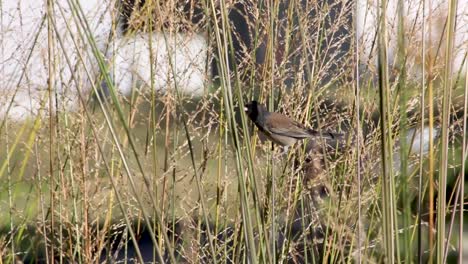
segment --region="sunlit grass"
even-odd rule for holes
[[[77,92],[78,109],[72,112],[43,110],[38,118],[33,117],[21,122],[3,119],[0,130],[0,192],[0,218],[2,222],[0,238],[0,260],[11,263],[17,259],[87,263],[103,261],[119,245],[122,254],[130,254],[141,262],[149,255],[156,262],[222,263],[226,262],[271,263],[290,262],[313,263],[349,263],[412,262],[436,259],[442,262],[456,250],[462,252],[462,239],[463,213],[455,221],[456,211],[465,202],[463,160],[466,112],[461,118],[460,109],[466,108],[466,73],[454,75],[450,66],[451,49],[444,49],[444,63],[434,56],[422,68],[422,79],[408,79],[407,72],[416,69],[408,64],[407,24],[403,23],[405,1],[398,1],[397,59],[389,64],[387,19],[380,20],[374,49],[378,56],[378,62],[356,61],[360,43],[348,28],[348,35],[340,33],[339,29],[349,27],[352,4],[290,1],[285,12],[279,2],[266,2],[250,6],[255,25],[251,40],[255,47],[265,45],[264,61],[260,64],[255,61],[257,50],[251,50],[235,66],[235,50],[229,11],[233,8],[231,2],[210,0],[200,3],[206,22],[196,25],[187,24],[173,2],[149,1],[134,12],[131,31],[156,32],[168,43],[180,29],[175,25],[184,24],[185,30],[205,33],[209,40],[208,53],[215,57],[219,75],[216,80],[207,81],[204,96],[198,97],[184,93],[184,88],[174,84],[163,91],[155,91],[154,68],[150,66],[150,83],[143,84],[128,97],[123,97],[111,77],[111,63],[98,48],[78,1],[69,1],[79,33],[67,42],[54,32],[57,27],[52,17],[47,18],[49,41],[54,42],[48,52],[78,48],[80,42],[89,43],[89,50],[78,51],[79,62],[89,54],[95,58],[101,75],[90,84],[91,96],[83,89]],[[319,152],[303,153],[301,145],[283,157],[279,155],[280,149],[261,137],[243,112],[243,104],[256,98],[273,111],[282,112],[315,129],[348,134],[346,151],[337,154],[329,153],[316,164],[307,159],[321,157]],[[415,127],[430,127],[433,134],[441,132],[430,144],[429,150],[412,149],[411,145],[420,135],[409,136]],[[456,8],[451,4],[446,48],[451,46]],[[445,67],[445,75],[427,76],[425,69]],[[109,88],[107,99],[99,96],[102,82]],[[146,231],[149,235],[148,245],[137,246]],[[342,52],[339,46],[349,41],[351,48]],[[169,71],[175,72],[176,61],[169,60]],[[380,12],[386,14],[386,1],[381,1]],[[72,82],[81,87],[78,76],[72,76]],[[91,68],[82,73],[92,80]],[[45,99],[53,105],[52,97],[46,92]],[[445,192],[448,186],[462,193]],[[60,79],[51,71],[49,80]],[[169,10],[168,17],[155,16]],[[63,59],[70,65],[69,57],[64,55]],[[362,138],[355,138],[362,128]],[[449,238],[444,230],[452,230]],[[123,241],[114,241],[120,234]],[[50,66],[56,62],[51,55]],[[167,47],[169,53],[178,52]]]

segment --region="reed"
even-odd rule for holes
[[[82,0],[46,1],[44,14],[30,38],[31,47],[44,47],[47,77],[42,89],[32,85],[27,68],[19,70],[14,88],[13,96],[21,96],[25,90],[36,92],[38,109],[22,121],[11,120],[6,113],[0,127],[0,193],[0,255],[0,263],[32,262],[87,263],[125,261],[168,263],[349,263],[451,262],[456,254],[458,263],[463,263],[464,209],[466,197],[464,183],[468,89],[466,68],[455,68],[460,4],[453,0],[447,4],[446,25],[442,36],[434,35],[433,21],[440,18],[431,1],[422,1],[417,21],[408,20],[407,8],[413,7],[414,1],[408,0],[390,1],[213,1],[195,1],[186,6],[180,1],[145,1],[133,7],[124,37],[117,19],[128,1],[109,1],[112,18],[104,50]],[[254,98],[273,111],[281,112],[320,132],[340,132],[347,136],[336,148],[307,148],[308,141],[299,144],[285,155],[280,155],[281,149],[263,138],[243,111],[244,104]],[[115,55],[123,38],[127,46],[129,66],[136,57],[137,47],[146,47],[151,64],[131,76],[131,93],[123,96]],[[206,38],[207,47],[196,48],[209,55],[204,65],[194,65],[205,83],[199,93],[185,86],[182,77],[188,44],[194,44],[194,35]],[[372,45],[362,39],[359,28],[366,19],[372,24]],[[244,43],[239,35],[243,29],[233,20],[237,17],[248,21],[249,38]],[[0,107],[0,113],[18,110],[16,98],[5,96],[6,107]],[[26,65],[37,60],[32,48],[23,58]],[[420,39],[422,51],[413,51],[414,39]],[[149,43],[130,44],[137,35]],[[5,54],[6,39],[0,34],[0,46]],[[69,109],[65,101],[76,100],[76,108]],[[362,17],[362,4],[368,12]],[[212,76],[213,66],[219,75]],[[161,77],[162,67],[167,76]]]

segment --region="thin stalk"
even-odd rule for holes
[[[64,172],[62,168],[62,162],[61,155],[59,155],[60,151],[60,145],[55,143],[54,149],[57,161],[58,174],[59,178],[59,183],[56,185],[60,186],[59,201],[59,205],[58,211],[59,215],[64,215],[64,197],[66,192],[69,189],[65,187],[64,176]],[[59,226],[59,235],[58,242],[61,251],[63,251],[64,239],[64,224],[62,219],[60,219]],[[65,142],[62,138],[62,134],[60,130],[60,125],[55,126],[55,135],[57,138],[57,142]],[[59,259],[59,263],[63,263],[63,254],[60,254]],[[59,124],[58,118],[59,119],[58,115],[55,115],[56,123]],[[52,150],[52,144],[51,146],[51,152]],[[50,133],[52,134],[52,130]]]
[[[8,155],[5,162],[7,167],[8,194],[9,212],[10,229],[11,235],[10,239],[11,243],[10,248],[11,252],[7,260],[12,263],[14,262],[15,251],[15,233],[13,219],[13,210],[12,187],[11,170],[10,166],[11,166],[10,156]],[[4,48],[4,35],[3,37],[5,31],[3,27],[4,23],[3,22],[3,1],[0,1],[0,32],[2,32],[2,36],[0,38],[0,53],[1,51],[0,57],[5,59],[4,53],[5,49]],[[8,122],[7,118],[5,118],[5,136],[6,142],[5,146],[6,148],[6,152],[9,153]],[[2,72],[0,76],[5,76],[4,66],[2,68]]]
[[[429,162],[429,169],[428,173],[429,181],[429,225],[428,229],[429,237],[428,236],[429,254],[428,263],[433,263],[434,249],[434,208],[435,186],[434,180],[435,168],[435,161],[434,142],[433,138],[434,132],[434,97],[433,80],[434,76],[433,69],[435,61],[435,56],[431,47],[428,54],[428,66],[427,70],[428,72],[427,76],[428,80],[428,93],[429,103],[428,107],[429,111],[429,152],[428,156]],[[432,47],[432,1],[428,1],[428,13],[428,46]]]
[[[405,7],[403,0],[398,0],[397,8],[398,18],[398,34],[397,43],[398,47],[397,62],[399,71],[398,80],[398,88],[400,95],[399,105],[400,111],[400,170],[401,188],[403,208],[403,227],[404,259],[405,263],[409,263],[413,258],[412,250],[410,250],[411,246],[411,205],[409,185],[408,164],[408,160],[409,156],[407,139],[406,139],[408,132],[407,128],[408,126],[407,113],[408,93],[406,85],[406,62],[407,56],[405,38],[404,13]]]
[[[54,153],[53,148],[54,137],[53,133],[54,129],[53,117],[54,113],[53,108],[53,91],[55,91],[55,87],[53,87],[55,83],[55,55],[54,50],[55,44],[53,40],[53,27],[52,22],[54,14],[53,7],[53,0],[47,0],[47,26],[48,58],[48,84],[49,106],[49,127],[50,131],[49,136],[50,143],[49,147],[49,157],[50,193],[50,209],[52,213],[50,221],[51,237],[52,239],[54,237],[55,213],[54,215],[55,210],[54,195],[55,197],[54,188],[55,190],[53,177],[54,175],[54,169],[53,162],[54,158],[53,153]],[[54,263],[54,256],[55,256],[53,243],[51,243],[50,250],[50,262]]]
[[[468,106],[468,67],[466,67],[467,70],[465,74],[465,79],[464,102],[463,125],[462,153],[461,167],[460,180],[460,187],[459,214],[459,232],[458,255],[458,263],[463,263],[463,240],[464,232],[463,228],[464,222],[464,205],[465,201],[464,188],[464,183],[462,175],[466,174],[465,173],[465,163],[467,159],[467,148],[466,146],[467,142],[467,138],[466,134],[467,130]]]
[[[152,36],[153,30],[153,21],[152,16],[153,6],[151,1],[145,4],[145,9],[149,31],[148,44],[150,66],[150,80],[151,102],[151,109],[150,120],[151,133],[153,140],[153,149],[152,153],[153,163],[153,171],[154,175],[157,175],[157,134],[156,125],[157,121],[156,118],[157,114],[156,109],[156,94],[154,82],[155,82],[154,66],[153,62],[157,63],[153,48],[153,40]],[[170,111],[169,99],[166,105],[166,126],[164,160],[164,168],[163,168],[165,176],[163,180],[163,187],[161,193],[162,197],[160,206],[161,210],[161,222],[158,229],[156,222],[154,228],[159,233],[164,232],[161,227],[165,225],[164,209],[166,193],[166,181],[167,177],[166,175],[168,168],[169,151]],[[153,185],[155,193],[155,197],[157,197],[157,180],[155,176],[154,184]],[[163,248],[163,240],[161,235],[158,240],[160,248]],[[170,96],[166,95],[167,100]],[[154,258],[153,261],[157,261]]]
[[[437,213],[437,259],[438,263],[443,263],[445,258],[444,254],[447,244],[445,240],[445,234],[446,198],[447,177],[448,165],[448,154],[449,140],[448,142],[449,118],[451,101],[452,79],[452,62],[453,44],[455,25],[455,21],[457,1],[455,0],[450,0],[448,8],[448,17],[446,34],[447,42],[446,46],[445,63],[444,85],[443,96],[442,114],[441,155],[439,166],[439,173],[438,177],[439,187]]]
[[[44,244],[46,258],[46,262],[47,264],[51,263],[55,263],[54,262],[50,260],[54,257],[52,256],[48,257],[50,253],[48,249],[49,242],[46,222],[45,203],[44,193],[42,189],[43,188],[42,183],[42,175],[40,170],[38,170],[37,174],[39,193],[39,202],[41,210],[42,232]],[[40,153],[39,152],[38,149],[38,145],[37,140],[34,145],[35,150],[36,154]],[[40,164],[39,156],[40,155],[36,155],[36,165]],[[39,116],[36,119],[36,121],[40,119]]]
[[[274,87],[275,83],[274,82],[275,64],[276,60],[275,55],[275,36],[278,31],[275,27],[275,19],[277,16],[277,12],[279,1],[272,0],[269,4],[270,9],[269,16],[269,22],[270,29],[269,36],[270,62],[271,71],[270,78],[270,86],[269,110],[272,112],[275,98]],[[275,214],[276,208],[276,186],[275,167],[273,161],[273,154],[272,152],[269,166],[271,169],[271,234],[270,239],[271,247],[270,260],[272,263],[276,263],[276,230],[275,226],[276,218]],[[274,148],[270,148],[271,150]]]
[[[225,131],[223,124],[224,124],[224,115],[221,111],[219,118],[219,130],[217,146],[216,147],[218,155],[217,160],[217,164],[216,187],[216,192],[215,225],[214,223],[215,229],[215,233],[219,233],[220,229],[219,227],[220,219],[220,213],[222,208],[221,202],[222,204],[221,179],[222,171],[223,145],[223,135]],[[221,108],[223,107],[222,104],[223,103],[221,100]]]
[[[421,264],[423,263],[423,256],[424,252],[422,244],[422,217],[423,195],[423,182],[424,168],[423,164],[424,158],[423,154],[424,144],[420,144],[419,155],[419,170],[418,193],[418,207],[417,211],[418,225],[418,236],[417,240],[418,254],[418,263]],[[426,55],[426,45],[425,32],[426,26],[425,22],[426,16],[425,17],[426,4],[426,0],[422,0],[423,2],[422,10],[423,14],[422,19],[422,47],[421,51],[422,63],[422,78],[420,101],[421,106],[420,110],[421,114],[421,124],[420,128],[421,130],[419,142],[423,142],[424,138],[425,118],[425,85]]]
[[[9,211],[10,231],[11,235],[10,239],[11,243],[10,248],[11,252],[9,255],[8,261],[11,263],[14,263],[15,249],[15,233],[16,235],[13,219],[14,212],[13,201],[12,183],[11,172],[11,162],[10,155],[7,155],[6,159],[7,169],[8,194]],[[8,119],[5,123],[5,129],[6,127],[5,133],[6,143],[5,145],[7,154],[9,151],[9,142],[8,135],[7,131],[9,131],[8,127],[9,121],[8,123]]]
[[[391,263],[395,263],[395,217],[395,200],[392,196],[394,188],[394,181],[392,169],[393,160],[392,155],[392,126],[390,108],[389,110],[390,90],[388,75],[387,42],[386,20],[387,8],[387,0],[380,1],[379,18],[378,48],[378,56],[379,86],[380,102],[380,123],[382,166],[382,196],[383,230],[382,234],[384,243],[385,257],[386,262]]]
[[[457,176],[457,178],[454,185],[456,189],[456,193],[452,192],[450,197],[447,203],[449,205],[453,203],[453,209],[449,208],[447,208],[447,213],[451,212],[450,222],[448,225],[449,227],[447,233],[446,240],[448,244],[450,240],[451,241],[453,229],[457,212],[457,201],[459,200],[461,187],[459,186],[464,184],[464,171],[460,171]],[[446,246],[444,252],[443,251],[444,258],[444,262],[442,263],[447,263],[447,259],[448,253],[450,247]]]
[[[357,33],[354,36],[355,41],[354,45],[355,59],[355,99],[356,127],[355,132],[356,130],[356,168],[358,209],[358,223],[357,230],[358,228],[357,244],[358,252],[357,259],[357,263],[362,263],[362,243],[363,243],[361,235],[363,230],[362,229],[362,218],[361,205],[362,201],[361,192],[362,181],[361,162],[361,138],[362,130],[361,126],[360,107],[360,96],[361,90],[360,83],[359,66],[360,62],[359,51],[359,41]],[[357,32],[358,22],[357,18],[355,17],[354,31]],[[358,4],[356,0],[354,14],[357,14]]]

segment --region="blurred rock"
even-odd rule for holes
[[[132,36],[124,36],[115,40],[111,45],[107,56],[110,64],[110,71],[114,81],[116,89],[125,96],[129,96],[135,88],[140,88],[140,91],[147,90],[153,85],[155,90],[163,92],[169,89],[175,89],[175,85],[179,91],[188,94],[198,96],[202,95],[209,80],[209,70],[207,54],[207,40],[203,35],[197,34],[183,34],[179,33],[173,34],[166,33],[166,40],[162,32],[154,32],[152,33],[139,33]]]
[[[75,14],[74,7],[70,6],[70,2],[66,0],[53,1],[53,16],[54,24],[50,25],[52,37],[52,44],[48,40],[48,20],[46,14],[47,10],[46,1],[22,0],[3,1],[1,9],[0,73],[0,116],[20,120],[37,115],[41,109],[49,110],[49,61],[51,61],[53,81],[51,85],[52,107],[53,111],[70,110],[75,110],[79,106],[78,89],[86,96],[89,94],[90,86],[97,68],[97,64],[88,39],[82,34],[84,30]],[[112,28],[112,14],[114,10],[114,0],[99,1],[91,0],[89,1],[76,1],[82,10],[97,47],[100,51],[104,50]],[[53,53],[50,60],[48,56],[50,44]],[[70,66],[66,61],[67,56],[70,61]],[[86,75],[86,70],[90,73],[90,77]],[[63,43],[63,48],[60,43],[59,38]],[[79,54],[84,60],[80,60]]]
[[[443,74],[445,59],[445,51],[447,42],[446,33],[446,26],[448,11],[448,1],[440,0],[436,0],[426,1],[425,12],[423,9],[423,2],[419,0],[403,0],[404,8],[403,12],[404,26],[405,48],[407,53],[406,64],[407,69],[410,79],[419,78],[422,76],[422,50],[423,42],[426,46],[426,63],[429,63],[430,58],[434,59],[435,63],[432,76]],[[378,23],[379,1],[375,0],[357,0],[357,29],[358,44],[360,48],[360,59],[362,63],[367,64],[372,68],[377,64],[377,49],[376,34],[380,32]],[[456,22],[452,60],[453,74],[456,75],[460,70],[462,75],[466,74],[467,67],[468,63],[465,61],[468,41],[468,1],[459,1],[456,10]],[[386,17],[387,21],[388,43],[388,62],[390,67],[396,67],[398,47],[398,11],[397,6],[398,1],[388,1]],[[423,20],[425,23],[425,30],[423,33]],[[426,72],[429,65],[425,65]]]

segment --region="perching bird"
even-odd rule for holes
[[[343,144],[344,138],[342,134],[338,134],[327,132],[321,132],[323,133],[306,128],[301,124],[280,113],[273,112],[269,112],[266,107],[260,104],[256,101],[252,101],[244,106],[244,110],[260,131],[268,138],[275,143],[284,147],[284,152],[286,152],[290,146],[300,140],[307,139],[311,139],[314,141],[308,146],[315,147],[321,143],[322,138],[327,145],[328,146],[339,145]]]

